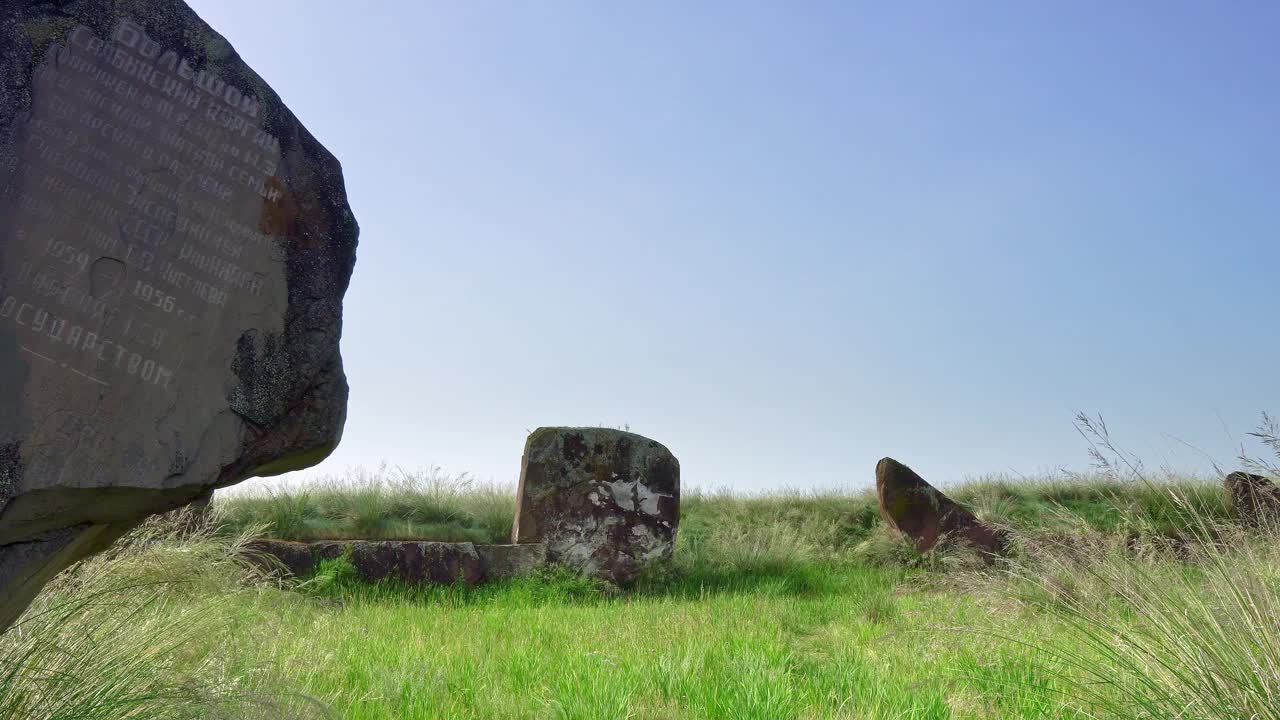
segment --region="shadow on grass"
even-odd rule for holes
[[[299,591],[322,603],[352,604],[357,603],[418,604],[448,607],[503,606],[515,608],[571,605],[590,606],[658,599],[700,601],[714,596],[737,595],[808,598],[890,590],[909,572],[905,570],[851,565],[814,564],[755,568],[748,571],[728,568],[687,568],[649,574],[624,590],[608,582],[582,577],[562,568],[549,568],[527,577],[495,581],[477,585],[410,584],[392,580],[368,583],[352,577],[334,578],[320,574],[300,583]]]

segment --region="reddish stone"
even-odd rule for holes
[[[1230,504],[1239,518],[1249,524],[1259,524],[1268,518],[1275,519],[1280,516],[1280,489],[1266,477],[1242,472],[1235,472],[1226,476],[1224,483]]]
[[[255,539],[245,544],[246,557],[257,566],[269,573],[295,577],[305,577],[314,572],[316,565],[311,546],[304,543],[265,539]]]
[[[365,581],[395,580],[412,584],[429,583],[450,584],[459,582],[472,586],[484,580],[484,570],[480,557],[472,543],[467,542],[459,543],[416,541],[343,541],[312,543],[312,551],[317,558],[328,559],[346,556],[355,568],[360,578]]]
[[[890,458],[884,458],[876,466],[876,482],[881,516],[886,523],[908,536],[920,552],[928,551],[945,535],[963,538],[975,547],[987,554],[1003,554],[1006,543],[1005,533],[978,520],[974,515],[928,483],[908,467]]]

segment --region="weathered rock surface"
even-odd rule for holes
[[[633,433],[603,428],[538,428],[527,438],[519,485],[513,543],[545,543],[549,560],[583,573],[623,584],[633,581],[647,564],[670,561],[679,521],[679,462],[662,444]]]
[[[468,584],[527,576],[546,565],[546,546],[541,544],[510,545],[409,541],[330,541],[307,543],[260,538],[246,544],[247,557],[266,571],[288,577],[305,578],[316,571],[319,560],[348,554],[361,577],[368,580],[395,579],[411,583],[452,583],[460,580]],[[479,560],[478,571],[472,556]]]
[[[433,583],[448,584],[459,582],[469,585],[477,584],[484,579],[484,569],[474,544],[467,542],[459,543],[416,541],[335,541],[312,543],[312,552],[317,559],[331,559],[347,555],[362,581],[396,580],[407,583]]]
[[[342,301],[355,259],[357,227],[347,203],[340,166],[225,41],[180,0],[8,0],[0,3],[0,628],[9,625],[53,573],[105,546],[149,515],[171,510],[240,480],[306,467],[325,457],[338,442],[345,417],[347,387],[339,353]]]
[[[1006,541],[1004,532],[979,521],[974,515],[928,483],[908,467],[890,458],[884,458],[876,466],[876,481],[880,513],[886,523],[908,536],[920,552],[928,551],[945,535],[962,538],[983,552],[991,555],[1004,553]]]
[[[311,544],[260,538],[250,541],[245,547],[248,558],[266,572],[286,577],[303,578],[313,573],[317,565],[316,557]]]
[[[480,557],[486,580],[497,580],[528,576],[547,564],[547,546],[538,542],[518,545],[510,544],[482,544],[474,546]]]
[[[1280,488],[1264,476],[1242,472],[1234,472],[1226,476],[1224,483],[1228,498],[1233,510],[1242,521],[1254,525],[1271,520],[1280,520]]]
[[[212,490],[186,505],[159,515],[165,522],[176,529],[179,534],[186,536],[193,536],[210,530],[216,521],[211,508]]]

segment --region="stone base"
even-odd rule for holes
[[[485,570],[486,580],[497,580],[528,576],[547,564],[547,545],[540,543],[522,544],[480,545],[475,546]]]
[[[287,577],[305,577],[315,572],[317,561],[310,545],[305,543],[274,540],[270,539],[256,539],[246,544],[246,558],[266,572]]]
[[[468,542],[457,543],[416,541],[331,541],[306,543],[259,539],[248,544],[249,559],[268,571],[287,577],[305,577],[314,573],[321,560],[347,556],[362,580],[369,582],[390,579],[412,584],[430,583],[449,584],[456,582],[472,585],[488,580],[498,580],[528,575],[546,564],[547,550],[544,544],[504,545],[478,545]]]
[[[412,584],[425,583],[451,584],[457,582],[469,585],[478,584],[483,578],[483,569],[473,543],[450,543],[407,541],[347,541],[343,542],[325,542],[312,544],[312,554],[320,558],[329,559],[347,556],[363,581],[370,582],[390,579]]]

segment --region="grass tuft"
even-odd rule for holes
[[[376,471],[356,470],[343,477],[332,477],[297,485],[269,485],[219,492],[214,500],[228,528],[235,533],[250,527],[265,526],[265,533],[276,539],[302,541],[358,539],[382,540],[407,539],[493,543],[510,542],[515,507],[514,488],[478,482],[467,474],[452,476],[434,467],[411,471],[385,466]]]
[[[284,718],[323,717],[323,712],[303,695],[286,690],[269,668],[243,662],[252,653],[252,638],[242,632],[266,594],[284,595],[263,582],[254,567],[243,560],[243,536],[215,535],[208,525],[194,527],[190,518],[153,518],[108,552],[81,563],[49,584],[16,624],[0,635],[0,720],[106,720]]]

